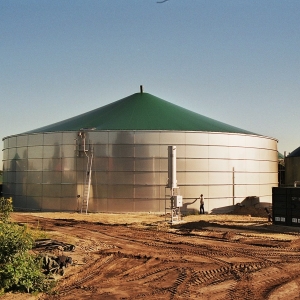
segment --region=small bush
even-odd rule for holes
[[[34,242],[30,234],[27,232],[26,227],[20,226],[14,223],[2,223],[0,226],[0,264],[8,262],[15,255],[19,253],[25,252],[28,250],[32,249],[33,242]]]
[[[30,293],[31,292],[37,291],[39,292],[47,290],[49,286],[46,280],[46,276],[41,272],[41,261],[39,258],[32,255],[27,252],[21,252],[11,258],[10,261],[3,265],[2,269],[0,271],[0,282],[2,291],[7,291],[11,290]]]
[[[13,211],[12,200],[11,198],[6,198],[2,197],[1,199],[0,197],[0,222],[1,220],[4,224],[5,223],[9,222],[9,217],[11,212]]]
[[[26,226],[20,226],[17,224],[9,222],[10,213],[12,210],[12,203],[11,199],[0,198],[0,216],[1,220],[0,227],[0,294],[8,291],[29,292],[39,292],[48,290],[50,286],[49,282],[44,274],[42,273],[41,258],[29,252],[33,247],[34,240],[30,232]]]

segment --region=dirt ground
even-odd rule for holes
[[[266,217],[252,217],[248,215],[193,215],[184,217],[180,222],[171,225],[169,216],[163,216],[147,214],[90,214],[86,215],[62,213],[12,213],[13,220],[43,230],[50,238],[76,245],[75,252],[65,252],[65,255],[72,257],[75,263],[67,268],[65,274],[58,282],[56,287],[52,293],[34,296],[30,295],[7,295],[2,298],[8,300],[38,299],[42,300],[93,299],[203,299],[256,299],[300,299],[300,228],[277,226],[271,224]]]

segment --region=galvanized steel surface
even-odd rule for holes
[[[277,140],[267,137],[234,133],[222,133],[178,131],[99,131],[86,131],[86,139],[89,145],[94,148],[94,159],[89,210],[95,212],[163,212],[165,208],[166,187],[168,178],[168,145],[177,145],[177,180],[183,200],[183,210],[200,210],[198,201],[191,204],[201,193],[205,196],[205,210],[210,211],[216,208],[240,202],[247,196],[258,196],[261,201],[272,202],[272,187],[277,186],[278,167]],[[4,194],[13,197],[14,207],[58,211],[77,211],[80,207],[80,199],[75,196],[83,194],[86,165],[86,157],[78,154],[78,132],[64,132],[15,135],[4,139]],[[234,177],[234,199],[233,196],[233,175]]]

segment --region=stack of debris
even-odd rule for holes
[[[42,267],[44,274],[49,275],[54,279],[57,279],[57,276],[63,276],[65,272],[65,268],[66,268],[73,263],[72,257],[64,255],[64,251],[75,251],[75,245],[65,243],[50,239],[41,239],[35,241],[35,245],[33,249],[38,250],[42,257],[43,265]]]
[[[236,204],[233,211],[232,210],[232,214],[241,215],[249,215],[253,217],[265,217],[269,219],[269,221],[271,221],[272,209],[272,207],[270,203],[264,202],[260,202],[259,197],[251,196],[252,197],[247,197],[240,203]]]

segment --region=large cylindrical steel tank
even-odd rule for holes
[[[186,110],[149,94],[142,93],[133,95],[101,108],[74,118],[25,133],[4,138],[3,160],[4,172],[3,183],[4,195],[13,197],[14,207],[23,209],[49,211],[76,211],[80,209],[80,203],[84,190],[87,159],[82,150],[84,137],[85,147],[93,149],[93,161],[89,208],[90,212],[161,212],[165,211],[166,188],[168,181],[168,146],[172,145],[176,146],[176,154],[177,184],[183,197],[183,210],[199,209],[199,203],[194,201],[201,193],[205,197],[205,210],[210,211],[217,208],[238,203],[248,196],[258,196],[262,202],[272,202],[272,187],[278,186],[278,156],[276,139],[245,131]],[[114,117],[108,114],[114,112]]]

